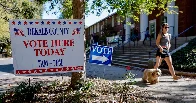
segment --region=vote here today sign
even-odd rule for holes
[[[14,71],[15,75],[33,75],[48,74],[57,73],[74,72],[78,72],[83,71],[84,61],[84,20],[72,19],[74,20],[55,19],[49,20],[45,19],[43,20],[10,20],[10,26],[11,42],[13,61]]]

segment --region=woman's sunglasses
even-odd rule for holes
[[[170,27],[165,27],[165,29],[166,29]]]

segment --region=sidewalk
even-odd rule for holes
[[[173,81],[172,77],[170,76],[164,75],[160,77],[160,82],[157,84],[153,85],[149,85],[141,82],[141,78],[143,73],[143,71],[136,68],[131,68],[131,70],[126,70],[125,68],[119,67],[108,66],[92,64],[86,63],[86,74],[87,78],[101,78],[109,80],[113,80],[117,82],[123,83],[124,82],[128,82],[125,78],[125,74],[129,72],[136,74],[136,82],[135,86],[145,89],[154,96],[152,97],[148,97],[158,101],[158,103],[196,103],[196,79],[184,78],[181,79],[177,81]],[[0,60],[0,92],[5,91],[3,90],[9,89],[10,86],[12,86],[16,85],[16,83],[21,81],[28,80],[29,77],[22,76],[16,76],[13,74],[12,59],[6,59],[4,60]],[[33,81],[43,80],[47,80],[51,81],[56,79],[61,80],[62,80],[62,78],[59,74],[58,76],[54,75],[50,75],[46,76],[38,76],[30,77]],[[63,80],[69,80],[71,75],[71,73],[64,73],[63,76]]]

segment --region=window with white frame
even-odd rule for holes
[[[101,31],[99,29],[99,23],[97,23],[97,32]]]
[[[90,28],[90,34],[93,34],[92,25]]]
[[[120,25],[120,16],[117,16],[117,25]]]
[[[103,34],[102,31],[103,29],[103,25],[101,25],[101,34]]]
[[[96,33],[96,25],[94,25],[94,33]]]
[[[112,27],[114,27],[114,16],[112,16]]]
[[[90,29],[90,35],[91,33],[91,27],[89,27]]]

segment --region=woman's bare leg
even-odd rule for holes
[[[162,58],[158,56],[156,58],[156,63],[154,67],[154,69],[157,69],[160,65],[162,61]]]
[[[172,64],[172,59],[170,55],[169,57],[167,57],[164,59],[166,62],[169,68],[169,70],[174,80],[175,79],[176,80],[180,78],[181,77],[176,76],[175,73],[174,68]]]

